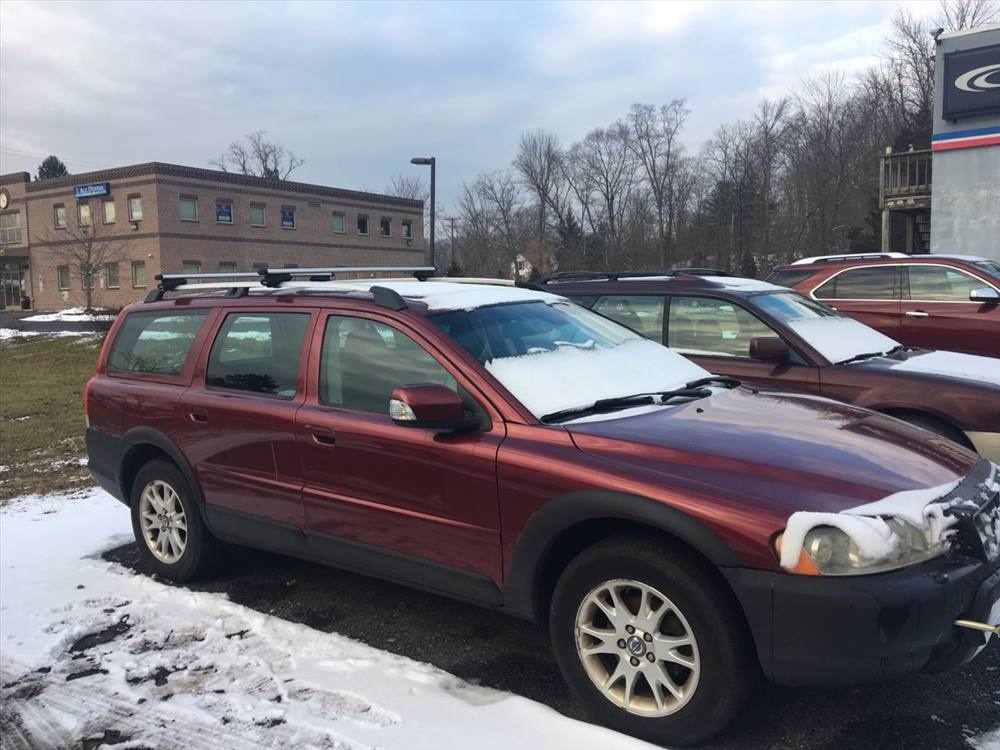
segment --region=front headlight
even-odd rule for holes
[[[891,548],[878,558],[866,557],[853,539],[842,530],[831,526],[819,526],[806,533],[798,563],[787,571],[795,574],[834,576],[863,575],[894,570],[926,561],[944,553],[943,545],[930,543],[925,532],[911,525],[894,519],[885,520],[894,533],[895,541]],[[780,559],[782,534],[775,539],[775,547]]]

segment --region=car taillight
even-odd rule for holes
[[[83,392],[83,410],[85,421],[85,427],[90,428],[89,409],[90,392],[93,381],[98,376],[94,375],[86,382]]]

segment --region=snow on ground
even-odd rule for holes
[[[1000,727],[995,730],[978,736],[967,738],[966,742],[975,750],[1000,750]]]
[[[41,323],[44,322],[84,322],[107,321],[114,320],[116,314],[98,311],[93,313],[87,313],[83,307],[74,307],[52,313],[37,314],[20,319],[25,322]]]
[[[3,685],[0,734],[15,744],[28,736],[37,747],[80,747],[85,739],[114,739],[116,747],[155,747],[161,750],[201,748],[468,748],[638,748],[650,746],[613,732],[569,719],[540,704],[504,692],[473,686],[432,666],[380,651],[336,634],[326,634],[230,603],[223,596],[167,586],[101,559],[99,552],[132,540],[127,510],[103,491],[94,489],[70,495],[33,496],[12,501],[0,510],[0,681]]]
[[[92,331],[57,331],[53,332],[25,331],[7,328],[0,328],[0,340],[5,340],[22,337],[35,336],[57,336],[62,337],[66,336],[85,337],[94,337],[100,335]]]

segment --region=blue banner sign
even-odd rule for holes
[[[282,228],[295,228],[295,214],[294,209],[282,208],[281,213],[281,224]]]
[[[233,223],[232,207],[232,203],[220,201],[216,203],[216,221],[219,223],[225,223],[229,224]]]
[[[110,184],[106,182],[77,186],[74,187],[74,194],[75,198],[79,199],[97,196],[109,195],[110,191]]]

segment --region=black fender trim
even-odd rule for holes
[[[633,522],[675,536],[702,554],[717,567],[737,567],[741,565],[732,551],[716,534],[694,518],[664,503],[641,496],[614,491],[591,490],[568,493],[546,503],[530,517],[517,541],[508,577],[504,584],[504,608],[514,614],[536,621],[544,619],[537,600],[538,585],[542,581],[546,559],[560,535],[583,522],[600,520]]]
[[[131,500],[126,493],[126,468],[128,464],[128,460],[134,451],[144,445],[150,445],[162,451],[177,465],[195,496],[196,501],[204,516],[205,500],[193,469],[184,455],[172,440],[164,433],[154,428],[143,426],[129,429],[122,437],[121,459],[118,465],[117,481],[127,505]]]

